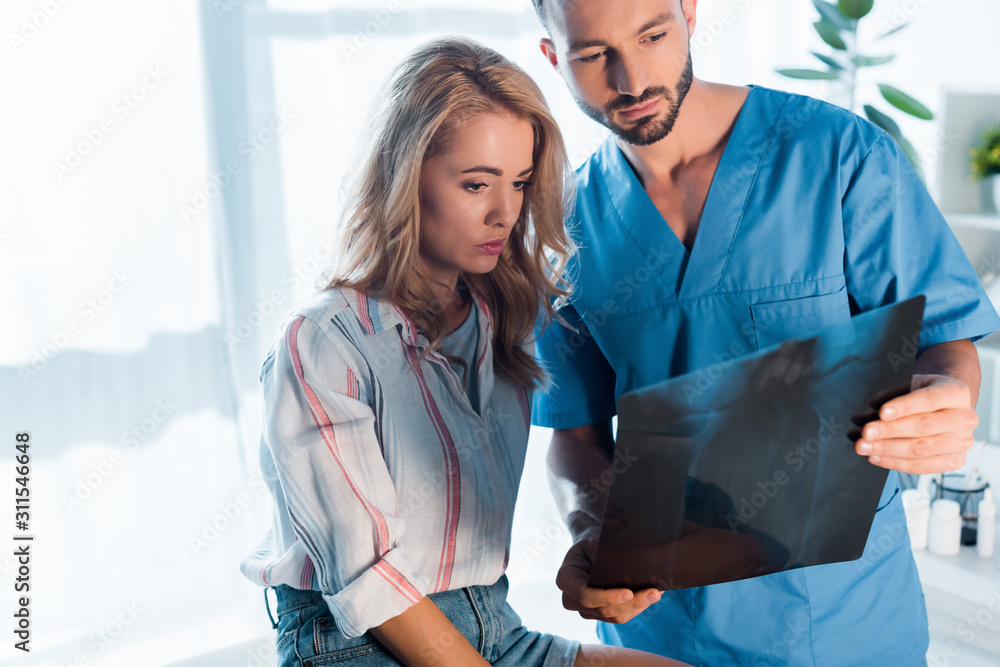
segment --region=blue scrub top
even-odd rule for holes
[[[1000,321],[964,252],[894,139],[857,115],[815,99],[752,86],[713,178],[692,250],[688,250],[661,217],[612,137],[577,171],[577,205],[568,226],[581,248],[571,270],[577,289],[562,313],[578,332],[556,325],[542,332],[536,352],[550,370],[556,385],[548,394],[534,393],[533,422],[541,427],[567,428],[603,422],[615,415],[617,398],[626,392],[688,372],[704,369],[848,318],[857,313],[924,294],[927,298],[920,348],[951,340],[980,338],[1000,327]],[[787,665],[923,664],[929,636],[923,596],[909,544],[896,473],[891,472],[861,560],[804,568],[742,581],[670,592],[631,622],[622,625],[598,624],[604,642],[657,652],[697,665]]]

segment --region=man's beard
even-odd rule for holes
[[[592,107],[577,96],[576,100],[581,109],[591,118],[609,129],[626,143],[636,146],[646,146],[657,142],[665,137],[672,131],[682,103],[691,86],[693,79],[692,59],[689,50],[685,67],[675,87],[675,95],[663,86],[657,86],[646,89],[640,96],[622,96],[608,104],[604,112]],[[626,128],[611,120],[613,112],[617,110],[637,106],[650,101],[657,97],[663,97],[670,105],[666,117],[661,119],[653,115],[641,118],[635,124]]]

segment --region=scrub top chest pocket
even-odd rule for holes
[[[826,294],[800,297],[783,300],[771,300],[764,302],[751,304],[750,308],[754,331],[758,350],[780,343],[791,338],[807,336],[827,326],[850,318],[850,307],[846,287],[842,287],[839,291]]]

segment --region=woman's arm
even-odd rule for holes
[[[346,637],[357,637],[418,603],[428,591],[428,581],[410,565],[419,561],[419,554],[409,555],[400,538],[405,532],[404,520],[399,516],[396,489],[377,440],[376,417],[368,400],[369,388],[357,379],[369,377],[360,360],[345,356],[336,331],[321,326],[301,315],[289,320],[283,336],[262,371],[264,434],[272,455],[278,481],[278,497],[287,508],[289,520],[312,565],[304,575],[316,579],[315,589],[322,591],[339,629]]]
[[[404,664],[416,667],[431,666],[457,667],[490,665],[430,599],[425,596],[419,602],[400,614],[371,629],[372,634]]]

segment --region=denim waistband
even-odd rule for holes
[[[278,615],[291,611],[325,602],[320,591],[296,589],[285,584],[280,584],[279,586],[273,587],[277,598],[276,611]]]
[[[321,591],[296,589],[283,583],[274,588],[277,601],[276,608],[277,615],[325,602]],[[508,589],[506,573],[493,585],[475,586],[469,588],[480,594],[492,598],[498,598],[501,602],[505,600]],[[456,590],[433,593],[428,596],[433,599],[439,596],[461,594],[461,588]]]

